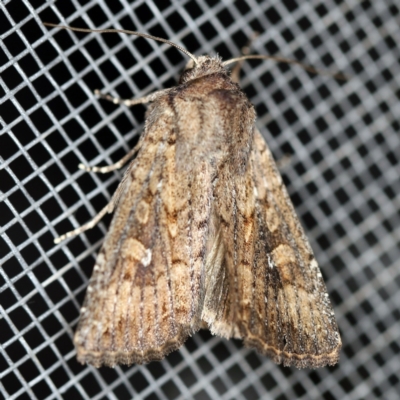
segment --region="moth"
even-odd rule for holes
[[[96,261],[87,291],[74,339],[78,360],[95,366],[140,363],[163,359],[168,353],[181,347],[187,338],[203,327],[223,338],[239,338],[249,347],[285,366],[316,368],[338,363],[341,341],[333,310],[315,257],[298,219],[272,155],[255,124],[255,109],[225,67],[229,63],[254,56],[248,56],[223,62],[219,57],[202,56],[196,57],[180,47],[163,39],[133,32],[137,35],[169,43],[182,51],[191,58],[176,87],[156,92],[142,99],[128,100],[126,104],[150,103],[147,113],[144,131],[136,147],[127,156],[137,155],[128,167],[110,203],[88,224],[59,238],[57,242],[90,228],[107,212],[115,211],[109,230]],[[87,170],[105,172],[123,164],[118,162],[114,167],[81,167]]]

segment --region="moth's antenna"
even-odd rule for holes
[[[196,65],[198,64],[197,58],[192,54],[182,47],[168,40],[158,37],[153,36],[151,35],[129,30],[117,29],[92,29],[72,27],[60,25],[44,22],[43,24],[46,26],[69,30],[79,32],[89,33],[93,32],[102,33],[120,33],[129,34],[145,38],[150,39],[161,42],[166,43],[176,48],[191,58]]]
[[[332,73],[328,71],[319,70],[311,66],[303,64],[299,61],[278,56],[258,55],[247,55],[235,58],[226,61],[222,63],[225,67],[226,66],[232,63],[248,59],[253,59],[274,60],[283,63],[299,65],[301,67],[305,70],[312,73],[320,75],[329,76],[339,80],[348,80],[349,78],[345,75],[341,73]]]

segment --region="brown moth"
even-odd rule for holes
[[[137,146],[129,155],[137,151],[137,156],[130,164],[110,204],[90,223],[61,237],[59,241],[91,227],[106,213],[115,209],[114,216],[93,270],[74,340],[79,361],[99,367],[120,364],[145,363],[160,359],[183,344],[187,338],[204,326],[214,334],[226,338],[241,338],[244,344],[286,366],[315,368],[338,363],[341,342],[335,318],[319,268],[267,145],[255,125],[255,112],[253,106],[225,67],[230,61],[223,63],[219,57],[200,56],[196,57],[185,51],[192,59],[176,87],[160,91],[142,99],[126,101],[127,105],[149,102],[144,131]],[[110,168],[82,167],[88,170],[106,172],[123,163]]]

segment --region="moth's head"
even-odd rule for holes
[[[222,60],[218,55],[213,57],[209,56],[200,56],[196,59],[197,63],[192,59],[188,62],[183,72],[180,77],[179,83],[181,84],[197,78],[215,73],[223,73],[229,76],[229,73],[223,65]]]

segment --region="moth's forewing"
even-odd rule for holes
[[[147,362],[162,358],[169,352],[181,346],[186,338],[206,323],[213,333],[225,337],[243,337],[245,344],[272,358],[275,362],[298,367],[317,367],[336,364],[341,343],[335,319],[319,269],[268,148],[254,125],[254,110],[245,95],[231,79],[218,58],[199,57],[197,66],[184,72],[180,85],[156,97],[146,116],[146,125],[137,157],[130,166],[119,189],[121,194],[110,228],[96,263],[75,337],[78,359],[96,366]]]

